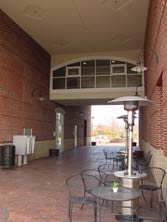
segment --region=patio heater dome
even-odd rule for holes
[[[140,106],[145,106],[149,104],[153,104],[153,101],[146,98],[141,97],[137,96],[122,96],[124,97],[120,97],[109,101],[107,102],[110,103],[113,105],[124,105],[124,109],[128,111],[132,110],[133,111],[137,110],[139,107]]]

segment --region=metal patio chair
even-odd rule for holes
[[[141,171],[147,174],[147,177],[143,179],[141,179],[141,183],[140,188],[141,188],[143,197],[146,202],[145,194],[144,196],[144,191],[149,191],[150,193],[150,206],[152,209],[153,205],[153,194],[154,192],[159,190],[161,195],[162,195],[162,185],[166,172],[162,168],[156,167],[149,167],[144,169]]]
[[[97,209],[96,198],[95,198],[92,196],[84,196],[84,187],[83,180],[80,173],[76,175],[70,176],[66,181],[66,185],[68,186],[69,194],[69,212],[68,214],[69,218],[69,222],[72,222],[72,214],[73,206],[74,204],[79,205],[81,205],[81,210],[82,208],[82,206],[86,204],[90,204],[93,205],[94,209],[94,222],[96,222],[97,216]]]
[[[113,166],[114,166],[116,158],[116,152],[114,151],[112,151],[108,149],[103,149],[103,152],[106,160],[106,164],[113,164]]]
[[[114,174],[114,173],[116,170],[114,169],[112,164],[101,164],[98,168],[99,173],[100,177],[101,183],[105,185],[111,185],[113,182],[118,180],[117,176],[116,178]]]
[[[138,207],[136,210],[137,220],[138,222],[144,220],[157,221],[164,222],[162,221],[167,221],[167,188],[164,188],[163,197],[160,191],[159,195],[159,199],[158,206],[153,208],[144,206],[145,207]]]
[[[91,191],[93,191],[91,190],[99,186],[101,183],[100,178],[99,180],[96,176],[84,174],[82,176],[84,186],[85,196],[85,197],[88,196],[92,195]]]
[[[97,186],[101,184],[101,180],[100,178],[99,171],[95,169],[86,169],[81,171],[81,175],[84,186],[84,196],[89,193],[89,194],[91,193],[91,189],[92,189]]]
[[[141,159],[137,159],[136,162],[136,169],[137,171],[141,171],[147,167],[149,167],[152,157],[152,155],[150,151],[147,156],[145,158]]]

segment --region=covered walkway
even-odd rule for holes
[[[62,155],[57,158],[57,157],[46,158],[29,162],[27,165],[10,170],[8,169],[0,171],[1,176],[0,191],[0,205],[6,207],[9,211],[10,215],[9,222],[67,222],[68,196],[67,189],[65,183],[66,178],[73,174],[77,173],[86,168],[94,168],[105,161],[104,156],[102,152],[103,147],[87,147],[85,148],[80,148],[76,150],[66,152]],[[82,221],[87,221],[84,217]]]
[[[85,147],[70,151],[65,152],[64,154],[58,157],[54,157],[46,158],[29,162],[27,165],[13,169],[0,170],[1,177],[0,190],[0,206],[6,207],[10,212],[9,222],[67,222],[68,208],[68,195],[65,183],[66,178],[73,174],[78,173],[83,169],[90,168],[97,168],[97,166],[105,162],[102,146],[97,146],[93,147]],[[87,222],[93,222],[93,212],[91,208],[84,207],[84,210],[78,209],[76,210],[74,218],[76,222],[82,221]]]

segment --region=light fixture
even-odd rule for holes
[[[130,69],[134,72],[136,72],[140,73],[146,71],[148,68],[144,66],[143,65],[139,60],[137,63],[137,66],[136,66]]]
[[[142,49],[144,50],[140,51],[137,61],[137,66],[136,66],[130,69],[134,72],[136,72],[140,73],[146,71],[148,68],[143,65],[142,60],[143,55],[145,51],[151,51],[153,56],[154,56],[155,61],[158,65],[158,56],[156,52],[152,49]]]
[[[45,101],[45,98],[42,94],[42,92],[40,88],[34,88],[34,90],[32,92],[31,96],[36,99],[40,101],[41,103],[44,99]]]
[[[133,119],[134,113],[137,109],[138,111],[139,106],[145,106],[151,104],[153,104],[153,101],[146,98],[141,97],[137,96],[123,96],[125,97],[120,97],[107,102],[110,103],[112,105],[124,105],[124,108],[127,112],[128,131],[128,168],[126,172],[125,170],[125,175],[127,175],[130,177],[131,177],[135,174],[132,169],[132,152],[133,134],[133,130],[134,120]]]

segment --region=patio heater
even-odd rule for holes
[[[125,127],[126,137],[126,142],[125,146],[126,146],[125,150],[128,155],[128,148],[127,150],[128,144],[128,127],[129,129],[128,122],[128,118],[127,120],[128,116],[126,115],[122,115],[116,118],[119,119],[123,119],[125,123]]]
[[[134,120],[133,116],[135,111],[139,109],[140,106],[145,106],[153,103],[154,102],[146,98],[144,98],[137,96],[123,96],[125,97],[120,97],[115,99],[108,102],[109,103],[112,105],[124,105],[124,108],[127,112],[127,120],[129,129],[128,136],[128,168],[126,172],[125,170],[125,175],[127,175],[130,177],[131,177],[135,174],[132,170],[132,151],[133,133]]]

